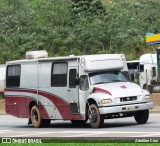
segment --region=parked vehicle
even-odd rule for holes
[[[160,62],[160,61],[157,61],[157,58],[160,59],[158,56],[160,53],[160,49],[157,49],[157,54],[143,54],[140,58],[139,60],[135,61],[127,61],[127,64],[129,71],[132,82],[133,81],[137,82],[142,88],[147,90],[151,93],[159,93],[160,91],[160,65],[157,64],[157,62]],[[135,73],[138,74],[136,77]],[[132,74],[134,71],[134,75]]]
[[[6,103],[6,112],[14,116],[24,118],[29,118],[29,124],[33,124],[36,127],[46,127],[50,125],[51,120],[69,120],[74,124],[79,124],[81,125],[86,123],[88,119],[91,127],[96,128],[103,127],[104,119],[108,119],[133,116],[138,124],[143,124],[147,122],[149,115],[149,109],[151,109],[153,105],[151,101],[149,92],[141,88],[136,84],[129,82],[125,75],[126,73],[126,65],[125,56],[121,54],[110,54],[92,55],[76,56],[56,57],[48,58],[45,51],[27,52],[27,59],[7,62],[6,85],[5,93]]]

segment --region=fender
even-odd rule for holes
[[[112,101],[111,97],[112,99],[112,96],[104,93],[94,93],[90,94],[87,98],[87,102],[90,98],[91,99],[95,100],[96,104],[99,106],[102,99],[111,99]]]
[[[144,96],[149,95],[151,94],[146,90],[142,89],[142,92]]]

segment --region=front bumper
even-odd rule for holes
[[[120,113],[129,112],[142,110],[151,109],[153,108],[153,102],[149,102],[145,103],[134,104],[126,105],[121,105],[109,107],[99,107],[99,110],[100,114],[104,115],[105,114]]]

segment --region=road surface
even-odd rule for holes
[[[92,138],[96,137],[97,138],[102,138],[107,137],[105,138],[114,137],[139,137],[137,138],[146,137],[152,137],[159,138],[160,140],[160,114],[157,113],[153,114],[155,113],[151,114],[147,123],[142,125],[138,125],[135,121],[133,117],[117,119],[113,119],[105,120],[104,127],[98,129],[94,129],[90,127],[89,123],[88,123],[81,127],[77,127],[73,125],[72,125],[70,121],[52,121],[51,126],[50,128],[35,128],[31,125],[27,125],[28,121],[28,119],[24,119],[18,118],[8,115],[0,115],[0,137],[50,137],[55,138],[53,137],[64,138],[74,138],[78,137],[83,138],[87,137]]]

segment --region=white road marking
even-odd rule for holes
[[[160,135],[160,132],[156,132],[158,133],[154,132],[156,133],[142,135],[134,136],[131,137],[150,137],[158,135]],[[149,132],[148,131],[148,133],[149,133]]]
[[[19,135],[9,136],[12,137],[24,137],[36,135],[39,136],[37,135],[41,135],[45,134],[43,135],[48,134],[52,134],[53,132],[36,132],[37,133],[30,132],[30,134],[26,134],[28,133]],[[60,132],[55,132],[53,133],[62,133]],[[15,134],[15,133],[14,132],[14,134]]]
[[[82,134],[76,135],[64,136],[59,136],[62,137],[82,137],[86,136],[97,135],[104,134],[104,132],[97,132],[95,133]]]
[[[127,137],[145,137],[149,136],[160,135],[159,131],[158,133],[154,132],[128,132],[114,131],[115,132],[111,131],[103,132],[91,131],[90,133],[87,131],[82,132],[84,131],[75,131],[77,132],[73,131],[72,131],[75,135],[77,133],[82,133],[80,134],[76,135],[62,136],[59,137],[81,137],[94,135],[98,135],[103,134],[108,135],[107,138],[109,135],[110,134],[141,134],[143,135],[133,136],[129,135],[131,136],[124,136]],[[67,132],[68,131],[64,131],[64,133],[68,133],[71,132],[71,131]],[[85,134],[82,134],[83,132]]]
[[[105,137],[109,137],[113,135],[110,134],[119,134],[116,137],[119,135],[128,134],[124,137],[146,137],[159,136],[160,134],[160,132],[131,132],[115,131],[81,131],[83,130],[79,131],[58,131],[46,132],[48,131],[44,132],[40,131],[35,132],[34,130],[34,132],[30,131],[20,132],[16,132],[12,130],[0,130],[0,134],[9,134],[12,135],[8,137],[20,137],[37,136],[41,135],[48,136],[46,135],[52,136],[52,134],[58,134],[55,136],[60,137],[77,137],[94,136],[103,134]],[[132,135],[132,134],[136,134],[137,135]],[[1,136],[4,137],[3,135]]]
[[[7,133],[13,130],[0,130],[0,133]]]
[[[131,134],[129,133],[134,134],[138,134],[136,133],[143,134],[152,133],[153,134],[157,132],[130,132],[116,131],[62,131],[60,132],[67,133],[76,133],[74,134],[79,133],[100,133],[98,132],[105,134],[111,134],[109,133],[113,134],[117,133],[122,134]],[[160,133],[160,132],[159,131],[159,133]]]
[[[28,133],[20,134],[20,133],[17,135],[14,134],[14,136],[9,136],[12,137],[22,137],[39,135],[54,134],[61,134],[61,135],[55,135],[58,137],[82,137],[96,135],[104,134],[109,136],[109,134],[140,134],[137,136],[124,136],[127,137],[145,137],[149,136],[160,135],[160,133],[152,132],[129,132],[113,131],[115,132],[111,131],[103,131],[105,132],[97,131],[99,132],[95,131],[89,131],[91,132],[85,131],[60,131],[58,132],[42,132]],[[63,135],[64,134],[73,134],[71,135],[66,135],[68,136]]]
[[[0,132],[6,132],[11,131],[13,130],[0,130]]]

